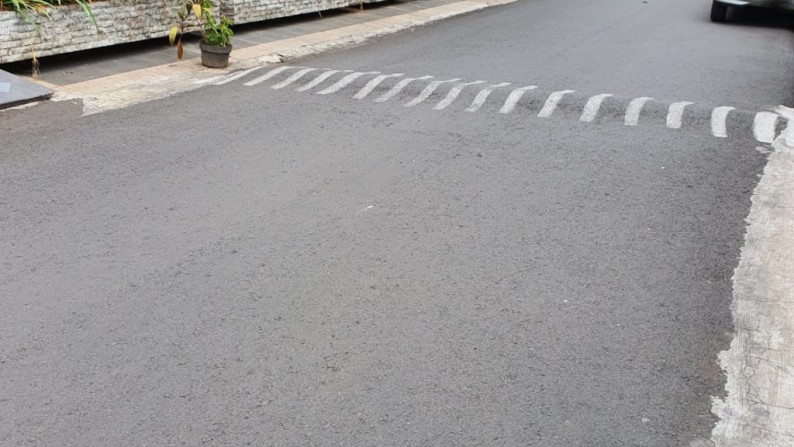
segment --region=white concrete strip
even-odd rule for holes
[[[719,354],[720,364],[726,374],[726,399],[712,398],[712,411],[720,418],[712,432],[712,442],[715,447],[789,447],[794,445],[794,147],[786,143],[786,138],[781,135],[772,144],[774,151],[769,154],[763,174],[752,195],[750,213],[746,220],[748,224],[738,265],[733,274],[733,298],[732,309],[735,333],[729,349]],[[794,128],[790,123],[783,134]]]
[[[426,75],[421,77],[415,78],[407,78],[402,80],[393,86],[392,89],[375,100],[375,102],[381,103],[387,101],[393,97],[398,94],[409,84],[414,81],[419,80],[428,80],[433,78],[433,76]]]
[[[580,117],[580,121],[585,122],[591,122],[595,119],[603,101],[607,98],[613,96],[612,94],[600,94],[594,96],[589,99],[585,105],[582,113]]]
[[[730,111],[734,110],[734,107],[726,106],[722,106],[713,109],[711,116],[711,125],[712,133],[715,137],[726,138],[727,136],[727,125],[726,123],[727,117]]]
[[[307,74],[317,69],[314,68],[305,68],[293,74],[285,80],[279,83],[272,86],[271,89],[281,89],[290,85],[300,79]]]
[[[538,87],[532,84],[531,86],[527,86],[513,90],[508,97],[500,110],[500,113],[507,114],[512,112],[518,102],[523,96],[527,91],[532,90]]]
[[[243,84],[246,86],[253,86],[266,81],[283,72],[289,69],[294,68],[290,66],[281,66],[271,70],[267,73]]]
[[[453,87],[448,93],[446,97],[433,107],[434,110],[442,110],[450,105],[454,102],[465,87],[472,85],[476,85],[485,83],[487,81],[482,80],[478,81],[464,83],[460,83]]]
[[[654,98],[646,97],[640,97],[632,100],[629,104],[626,111],[624,122],[625,125],[630,126],[637,126],[639,119],[642,109],[647,102],[652,100]]]
[[[311,81],[301,87],[297,88],[296,91],[303,92],[311,89],[323,82],[330,77],[335,74],[340,73],[349,73],[353,70],[327,70],[321,74]]]
[[[667,117],[666,124],[668,128],[676,129],[680,129],[682,125],[682,120],[685,109],[688,105],[694,104],[688,101],[682,101],[671,104],[669,108]]]
[[[774,141],[776,133],[776,127],[779,116],[778,114],[769,112],[759,112],[754,116],[753,130],[753,134],[756,140],[762,143],[771,143]]]
[[[448,80],[440,81],[434,81],[429,84],[418,96],[404,105],[406,107],[413,107],[421,103],[427,99],[438,87],[445,83],[456,82],[460,80],[460,78],[453,78]]]
[[[10,92],[10,90],[11,84],[6,82],[0,82],[0,92],[6,93]]]
[[[214,82],[214,85],[223,85],[232,82],[241,78],[253,72],[258,70],[263,67],[253,67],[233,74],[224,78],[224,79]]]
[[[344,77],[332,85],[316,93],[320,95],[326,95],[336,93],[345,87],[349,85],[362,76],[375,74],[376,75],[381,73],[379,72],[355,72]]]
[[[794,119],[789,119],[787,123],[785,130],[781,133],[782,143],[789,147],[794,148]]]
[[[377,76],[371,80],[360,90],[353,96],[356,99],[363,99],[367,96],[381,83],[386,79],[391,78],[397,77],[401,77],[405,74],[401,73],[393,73],[395,74],[381,75]]]
[[[786,146],[794,148],[794,108],[792,108],[781,105],[775,108],[775,112],[777,112],[781,118],[786,120],[786,126],[779,138],[783,139],[779,142]]]
[[[550,94],[541,110],[538,115],[538,117],[547,118],[551,116],[556,109],[560,100],[562,99],[564,95],[575,92],[572,90],[562,90]]]
[[[470,106],[464,110],[470,112],[475,112],[479,110],[485,102],[489,96],[495,89],[505,87],[510,85],[509,81],[497,84],[491,85],[482,89],[477,95]]]

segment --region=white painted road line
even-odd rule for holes
[[[315,94],[322,95],[326,95],[335,93],[339,91],[345,87],[349,85],[357,79],[363,76],[367,75],[380,74],[380,72],[355,72],[344,77],[332,85],[323,90],[321,90]]]
[[[603,101],[607,98],[613,96],[612,94],[601,94],[590,97],[586,104],[580,117],[580,121],[585,122],[591,122],[595,119]]]
[[[258,70],[263,67],[254,67],[231,75],[221,80],[213,83],[216,85],[223,85],[232,82],[245,76],[250,73]]]
[[[300,70],[289,77],[285,80],[279,83],[272,86],[271,89],[280,89],[286,87],[290,85],[301,78],[305,75],[317,69],[315,68],[307,68]]]
[[[0,92],[6,93],[10,92],[11,84],[7,82],[0,82]]]
[[[538,117],[543,118],[547,118],[551,116],[556,109],[557,105],[564,95],[575,92],[573,90],[562,90],[550,94],[541,110],[538,115]]]
[[[410,101],[403,106],[408,107],[413,107],[419,104],[429,98],[432,93],[440,86],[445,83],[455,82],[460,81],[460,78],[447,79],[449,80],[431,82],[416,98]]]
[[[774,141],[776,134],[776,127],[779,116],[778,114],[769,112],[760,112],[755,115],[753,126],[753,134],[756,140],[763,143],[771,143]]]
[[[642,109],[647,102],[653,99],[649,97],[640,97],[632,100],[629,104],[627,108],[625,117],[624,124],[628,126],[637,126],[639,119]]]
[[[248,82],[244,83],[245,86],[253,86],[268,80],[277,75],[285,71],[295,67],[289,66],[281,66],[269,71],[269,72]]]
[[[502,82],[504,83],[495,84],[487,87],[481,90],[477,95],[470,106],[464,110],[470,112],[475,112],[480,109],[494,89],[508,86],[511,84],[508,82]]]
[[[508,97],[500,110],[500,113],[505,114],[511,113],[514,109],[519,100],[520,100],[527,91],[536,89],[538,86],[533,85],[527,86],[513,90]]]
[[[428,80],[433,78],[433,76],[426,75],[421,77],[415,78],[408,78],[404,79],[399,82],[389,91],[375,100],[375,102],[381,103],[386,101],[390,99],[399,93],[410,83],[417,80]]]
[[[728,113],[734,109],[734,107],[722,106],[713,109],[711,117],[711,125],[712,133],[715,137],[726,138],[727,136],[727,126],[726,122]]]
[[[330,86],[320,89],[315,94],[326,95],[338,93],[346,88],[363,85],[352,97],[358,100],[368,98],[388,78],[403,78],[403,73],[382,74],[377,71],[365,72],[311,68],[295,66],[279,66],[243,84],[249,86],[257,85],[291,69],[297,70],[270,87],[277,90],[294,85],[300,80],[308,78],[311,73],[319,71],[314,78],[294,91],[302,92],[313,89],[328,81]],[[482,85],[472,101],[464,110],[471,113],[480,110],[491,97],[494,90],[512,85],[508,82],[485,85],[486,81],[461,82],[461,77],[429,82],[414,98],[405,103],[404,107],[413,107],[427,101],[444,84],[453,83],[446,95],[433,106],[433,110],[444,110],[453,104],[468,86]],[[794,144],[794,126],[790,126],[778,136],[778,129],[781,121],[794,121],[794,109],[785,108],[781,106],[771,111],[761,111],[754,114],[752,129],[754,138],[761,143],[774,144],[778,137],[785,138],[789,145]],[[710,116],[710,130],[715,137],[728,138],[728,117],[735,108],[730,106],[721,106],[713,109]],[[614,95],[603,93],[588,98],[579,117],[581,122],[595,122],[605,101]],[[624,121],[625,126],[637,126],[647,103],[655,99],[649,97],[638,97],[630,100],[625,110]],[[695,104],[689,101],[679,101],[669,105],[666,118],[667,128],[680,129],[688,106]],[[382,103],[388,101],[402,92],[414,81],[431,81],[435,76],[426,75],[421,77],[401,79],[373,102]],[[552,116],[565,96],[576,92],[572,90],[561,90],[549,93],[537,117],[548,118]],[[535,85],[512,89],[499,110],[501,114],[511,114],[528,91],[538,89]],[[222,85],[238,80],[263,67],[256,67],[237,72],[194,82],[211,83]],[[365,83],[361,78],[368,75],[374,76]],[[335,82],[330,81],[331,77],[340,74]]]
[[[439,102],[436,106],[433,107],[434,110],[442,110],[452,104],[466,86],[482,84],[487,81],[482,80],[466,83],[460,83],[451,89],[445,98]]]
[[[229,75],[222,75],[220,76],[216,76],[206,79],[201,79],[193,81],[193,83],[198,85],[207,84],[212,84],[227,77]]]
[[[682,119],[685,108],[694,103],[687,101],[680,101],[682,102],[677,102],[670,105],[668,112],[666,124],[668,128],[676,129],[680,129],[682,124]]]
[[[359,99],[363,99],[367,96],[382,82],[388,78],[397,77],[401,77],[405,74],[401,73],[393,73],[395,74],[381,75],[376,77],[371,80],[358,92],[352,98]]]
[[[333,75],[341,72],[344,73],[349,73],[353,70],[327,70],[319,75],[314,79],[303,86],[296,89],[296,91],[301,92],[306,91],[318,85]]]

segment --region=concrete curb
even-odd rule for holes
[[[753,194],[744,246],[733,278],[734,288],[733,315],[735,327],[735,336],[728,350],[719,355],[720,364],[727,376],[726,390],[728,394],[725,399],[714,398],[712,411],[721,419],[712,432],[712,442],[717,447],[777,447],[790,446],[794,437],[794,275],[794,251],[794,145],[794,127],[785,130],[773,144],[775,151],[770,155],[762,177]],[[790,110],[788,118],[794,118]]]
[[[382,19],[373,20],[322,32],[314,33],[235,50],[232,54],[230,68],[223,70],[202,67],[198,59],[194,59],[136,70],[83,82],[60,86],[47,86],[57,91],[52,99],[58,101],[79,99],[83,101],[85,115],[121,108],[196,89],[232,72],[272,64],[329,50],[358,44],[376,37],[392,34],[408,29],[494,6],[512,3],[518,0],[465,0],[458,2]]]

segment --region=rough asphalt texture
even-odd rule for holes
[[[321,96],[233,83],[122,110],[54,124],[46,133],[27,124],[32,110],[0,113],[0,300],[0,445],[279,445],[686,446],[711,434],[710,395],[721,395],[724,383],[715,355],[731,341],[731,276],[737,262],[751,193],[766,160],[749,138],[718,139],[693,129],[674,131],[649,123],[632,128],[613,122],[585,124],[564,113],[540,120],[529,109],[511,114],[461,112],[463,100],[444,112],[354,100],[348,95]],[[720,26],[707,23],[708,2],[546,1],[496,8],[346,51],[301,62],[307,65],[533,83],[546,87],[744,106],[790,103],[791,33],[766,14],[738,14],[737,23]]]

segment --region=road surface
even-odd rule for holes
[[[280,71],[267,66],[225,83],[130,108],[73,119],[53,113],[45,132],[29,123],[4,129],[0,168],[0,445],[64,446],[157,445],[392,446],[677,446],[706,445],[717,417],[711,412],[712,396],[724,397],[725,378],[716,359],[733,339],[731,277],[737,265],[753,192],[771,150],[763,134],[777,123],[756,126],[757,112],[792,102],[792,35],[776,15],[743,11],[725,26],[708,23],[708,1],[536,0],[489,9],[345,50],[291,62]]]

